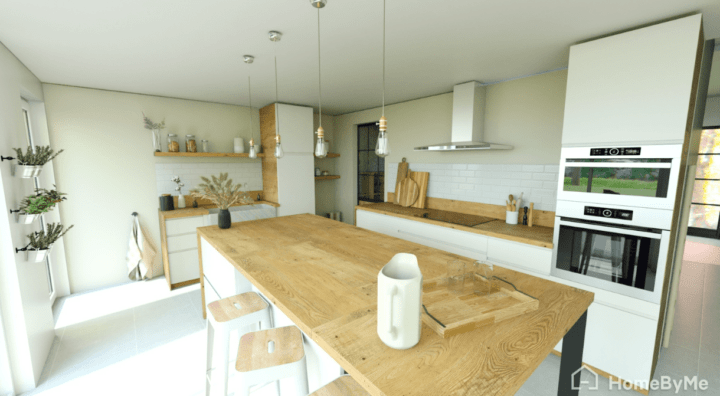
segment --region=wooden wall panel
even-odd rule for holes
[[[275,104],[270,104],[260,109],[260,127],[262,151],[266,154],[262,159],[263,197],[264,201],[279,202],[278,195],[277,160],[274,154],[276,144],[275,140],[276,130],[276,108]]]

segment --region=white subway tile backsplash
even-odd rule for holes
[[[201,176],[209,177],[221,173],[228,173],[229,178],[235,183],[247,183],[247,189],[255,191],[262,190],[262,167],[260,163],[182,163],[178,164],[172,163],[170,164],[156,164],[155,168],[157,184],[158,195],[165,194],[171,194],[176,195],[175,186],[177,185],[169,180],[174,176],[178,176],[185,185],[181,190],[185,194],[202,182]]]
[[[556,206],[559,165],[533,164],[526,165],[514,164],[413,164],[409,168],[414,171],[425,171],[430,172],[430,176],[428,188],[428,196],[432,197],[500,205],[504,205],[510,193],[517,197],[523,192],[523,206],[527,206],[530,202],[534,202],[536,209],[554,211]],[[388,164],[386,176],[388,186],[392,186],[390,191],[394,190],[395,180],[397,172],[397,163]],[[257,182],[261,185],[261,169],[260,164],[247,164],[256,166],[255,172],[258,178]],[[247,172],[253,173],[253,169],[244,169],[243,177],[249,182],[253,180]]]

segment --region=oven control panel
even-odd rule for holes
[[[621,148],[590,148],[590,156],[621,156],[640,155],[641,151],[641,147],[625,147]]]
[[[629,210],[612,209],[599,207],[585,206],[584,209],[584,214],[590,216],[609,218],[624,220],[632,220],[633,216],[633,211]]]

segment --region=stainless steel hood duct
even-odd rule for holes
[[[415,151],[448,151],[471,150],[512,149],[512,146],[483,142],[483,131],[486,87],[475,81],[454,85],[453,96],[453,114],[452,121],[451,142],[419,147],[415,147]]]

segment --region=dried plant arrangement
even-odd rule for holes
[[[156,129],[161,130],[165,128],[165,122],[164,118],[163,121],[159,123],[154,123],[143,113],[144,127],[147,129],[152,130]]]
[[[49,146],[36,146],[34,151],[31,146],[28,147],[24,155],[21,148],[14,148],[19,165],[41,166],[52,160],[65,150],[61,150],[55,153]]]
[[[27,249],[40,250],[44,250],[48,248],[74,226],[74,224],[65,229],[63,225],[59,223],[49,223],[46,230],[39,231],[28,235],[30,242]]]
[[[254,202],[247,192],[240,191],[243,185],[239,184],[233,184],[232,179],[228,179],[228,173],[221,173],[219,177],[213,176],[209,179],[205,177],[201,177],[203,183],[199,184],[196,189],[192,189],[191,193],[194,198],[206,199],[212,201],[220,210],[225,210],[234,204],[239,202],[246,203],[250,203]]]

